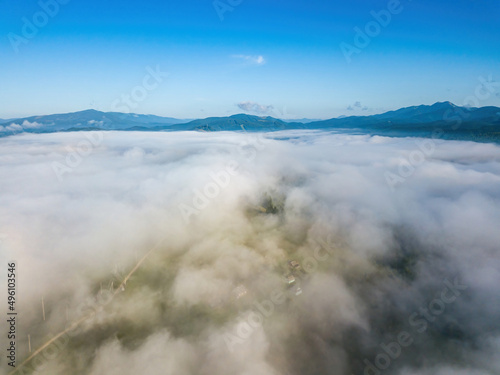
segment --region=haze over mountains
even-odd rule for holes
[[[264,117],[245,114],[238,114],[226,117],[214,117],[192,120],[186,120],[150,115],[130,114],[114,112],[102,112],[92,109],[73,113],[38,116],[7,120],[0,120],[0,137],[22,132],[43,133],[66,131],[97,130],[154,131],[272,131],[291,129],[329,129],[350,130],[358,133],[401,137],[402,136],[437,136],[447,139],[455,139],[494,142],[500,142],[500,108],[491,106],[478,108],[459,107],[449,102],[440,102],[432,105],[413,106],[370,116],[353,116],[314,121],[303,119],[302,122],[282,120],[268,116]]]

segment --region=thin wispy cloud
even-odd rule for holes
[[[360,110],[365,111],[369,110],[370,109],[366,106],[362,105],[360,101],[357,101],[353,104],[348,106],[346,109],[350,111]]]
[[[271,105],[263,105],[255,102],[249,101],[244,101],[246,102],[241,102],[237,104],[238,107],[246,112],[250,112],[260,114],[270,114],[274,111],[274,107]]]
[[[263,65],[266,63],[266,59],[261,55],[245,55],[240,54],[236,55],[232,55],[233,58],[241,60],[254,65]]]

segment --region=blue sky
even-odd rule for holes
[[[221,116],[244,112],[284,118],[324,118],[377,113],[401,107],[449,100],[460,105],[475,92],[481,77],[500,80],[500,2],[496,0],[429,0],[353,1],[217,0],[218,13],[212,0],[137,1],[51,0],[34,1],[18,0],[0,0],[0,118],[69,112],[92,108],[105,111],[127,108],[133,112],[185,118]],[[356,28],[370,33],[368,45],[355,44]],[[492,94],[488,99],[480,101],[480,105],[500,105],[500,97]],[[151,69],[163,72],[159,81],[149,77]],[[342,47],[348,45],[357,50],[347,57]],[[373,12],[387,16],[382,24],[373,17]],[[35,31],[26,28],[26,20],[34,25]],[[124,96],[133,97],[124,107]],[[43,3],[52,4],[43,11]]]

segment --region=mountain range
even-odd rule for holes
[[[192,120],[184,120],[152,115],[130,114],[114,112],[102,112],[92,109],[73,113],[38,116],[7,120],[0,120],[0,137],[22,132],[37,133],[45,133],[65,131],[98,130],[145,131],[259,131],[274,131],[290,129],[317,129],[346,130],[353,133],[393,136],[414,136],[429,137],[437,134],[444,139],[458,139],[500,143],[500,108],[491,106],[478,108],[459,107],[449,102],[439,102],[432,105],[424,105],[408,107],[371,116],[352,116],[315,121],[311,120],[293,121],[282,120],[268,116],[264,117],[245,114],[238,114],[226,117],[214,117]]]

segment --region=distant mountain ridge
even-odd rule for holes
[[[11,120],[6,120],[0,125],[9,126],[13,123],[23,127],[24,122],[27,129],[31,129],[31,132],[37,132],[36,129],[43,129],[43,132],[58,131],[63,131],[71,129],[79,130],[80,129],[97,128],[105,130],[125,130],[134,126],[152,127],[156,126],[182,123],[190,120],[181,120],[173,118],[152,115],[130,114],[115,112],[103,112],[92,109],[70,113],[39,116],[33,116]]]
[[[368,123],[372,126],[380,127],[387,126],[393,126],[397,124],[406,126],[411,124],[416,127],[439,123],[443,125],[447,125],[460,119],[462,122],[481,121],[486,125],[492,125],[497,124],[500,119],[500,108],[496,107],[467,108],[457,106],[450,102],[439,102],[432,105],[423,105],[403,108],[393,111],[386,112],[381,114],[368,116],[354,116],[327,120],[311,123],[318,126],[342,126],[347,127],[364,125]]]
[[[238,114],[227,117],[213,117],[195,120],[185,124],[181,124],[172,126],[172,130],[189,130],[212,131],[274,131],[286,129],[290,127],[290,123],[268,116],[262,117],[244,114]]]
[[[350,116],[310,122],[291,122],[267,116],[259,116],[240,114],[224,117],[211,117],[203,119],[185,120],[151,115],[129,114],[114,112],[102,112],[92,109],[71,113],[42,116],[34,116],[0,122],[0,137],[22,132],[37,133],[90,130],[155,131],[247,131],[251,132],[266,131],[276,131],[290,129],[317,129],[348,130],[352,132],[393,136],[418,136],[429,137],[438,129],[444,139],[466,139],[480,141],[500,142],[500,108],[496,107],[467,108],[457,106],[449,102],[439,102],[432,105],[424,105],[408,107],[371,116]]]

